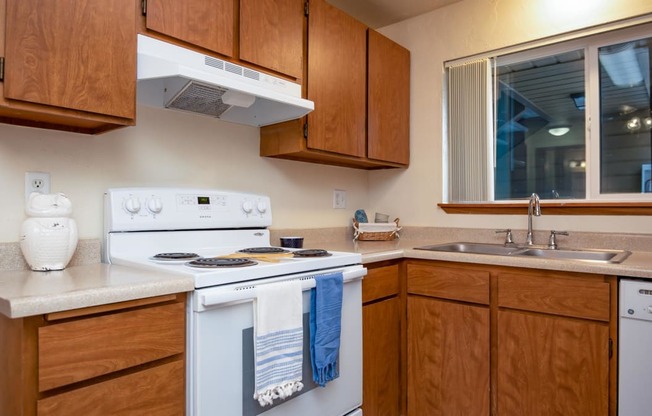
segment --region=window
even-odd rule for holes
[[[652,122],[650,86],[652,37],[652,25],[611,32],[548,46],[488,58],[493,70],[493,80],[486,89],[493,99],[482,110],[492,118],[494,127],[481,130],[493,153],[493,163],[487,164],[483,188],[491,191],[481,199],[475,194],[460,192],[459,177],[470,168],[449,158],[448,200],[452,202],[471,201],[503,201],[526,198],[536,192],[542,199],[585,200],[652,201],[652,181],[650,175],[652,156]],[[452,108],[461,87],[448,81],[449,156],[456,146],[464,149],[466,160],[486,159],[486,151],[471,142],[466,144],[467,134],[458,134],[456,126],[469,123],[468,117],[463,117]],[[449,81],[459,71],[458,66],[450,65],[448,69]],[[470,176],[470,182],[481,176]]]

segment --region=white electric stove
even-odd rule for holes
[[[362,395],[361,280],[366,273],[360,254],[325,250],[319,247],[307,247],[303,249],[286,249],[271,245],[268,227],[272,224],[271,202],[268,196],[208,189],[159,188],[114,188],[105,193],[103,260],[109,263],[190,276],[194,279],[196,290],[190,293],[188,304],[188,372],[187,415],[290,416],[310,414],[316,416],[362,415],[360,407]],[[314,286],[315,275],[341,271],[344,281],[340,362],[340,377],[323,388],[315,388],[308,383],[303,392],[271,407],[260,407],[253,398],[253,374],[249,370],[253,358],[248,333],[253,325],[252,302],[256,295],[256,286],[284,280],[300,279],[304,288],[304,313],[308,311],[308,289]]]

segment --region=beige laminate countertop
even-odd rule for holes
[[[0,313],[12,318],[17,318],[118,302],[161,295],[191,291],[194,289],[194,281],[190,277],[147,271],[121,266],[98,263],[69,267],[61,271],[40,272],[27,270],[6,271],[0,272]]]
[[[63,271],[41,272],[22,270],[0,272],[0,313],[12,318],[17,318],[168,294],[185,292],[194,290],[194,280],[190,277],[143,270],[121,266],[97,263],[69,267]],[[366,241],[356,242],[348,240],[333,242],[319,243],[319,247],[333,251],[345,251],[361,253],[363,264],[406,258],[470,263],[601,274],[652,279],[652,251],[634,251],[622,264],[606,264],[594,262],[483,255],[426,251],[413,249],[417,247],[448,242],[449,240],[428,239],[428,241],[400,239],[392,241]]]
[[[398,239],[393,241],[370,241],[325,243],[323,248],[335,251],[351,251],[361,253],[362,259],[365,264],[388,260],[406,258],[457,262],[498,265],[506,266],[587,273],[595,273],[613,275],[624,277],[635,277],[652,279],[652,252],[642,251],[634,251],[626,260],[619,264],[611,264],[588,261],[545,259],[526,257],[516,257],[428,251],[413,249],[417,247],[451,242],[447,240],[438,241],[431,239],[427,241],[409,240]]]

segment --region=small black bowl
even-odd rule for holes
[[[288,248],[302,248],[303,246],[303,237],[280,237],[280,239],[281,247]]]

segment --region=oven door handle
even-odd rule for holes
[[[249,283],[227,289],[223,291],[219,291],[208,294],[201,295],[200,298],[201,303],[204,307],[217,306],[222,304],[235,302],[250,301],[256,299],[256,284]],[[361,280],[367,273],[366,267],[354,270],[343,272],[343,281],[345,284],[356,280]],[[314,278],[316,275],[297,278],[302,281],[302,291],[308,290],[315,287],[316,283]],[[263,283],[266,284],[273,282]]]

